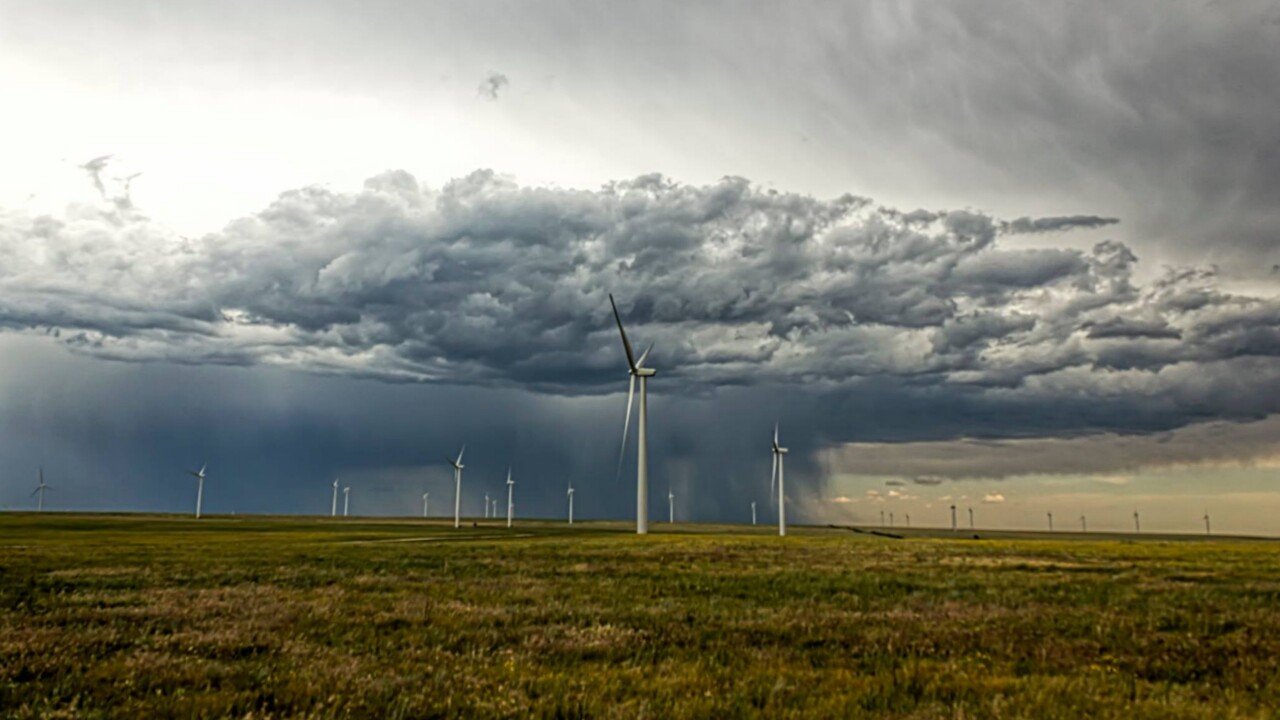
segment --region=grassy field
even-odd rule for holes
[[[899,540],[838,529],[797,529],[788,539],[719,526],[637,537],[608,524],[452,527],[411,521],[31,515],[0,515],[0,717],[559,717],[722,718],[726,717],[1061,718],[1267,718],[1280,708],[1280,542],[1236,540],[1186,542],[1035,536],[983,539],[922,530]]]

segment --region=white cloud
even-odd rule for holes
[[[999,493],[987,493],[982,497],[982,502],[989,504],[1004,503],[1006,499],[1004,495]]]

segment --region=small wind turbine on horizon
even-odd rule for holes
[[[195,518],[199,519],[201,515],[202,498],[203,484],[206,476],[205,473],[208,462],[204,463],[199,471],[188,471],[192,476],[196,477],[198,482],[196,503],[195,512]]]
[[[889,527],[892,528],[895,526],[894,517],[894,513],[891,511],[889,514]]]
[[[629,429],[629,424],[635,392],[636,379],[639,379],[640,395],[638,414],[637,468],[637,513],[636,530],[637,534],[646,534],[648,525],[648,507],[647,406],[647,379],[655,375],[657,370],[644,367],[644,363],[653,348],[652,344],[636,359],[622,323],[614,298],[610,293],[609,299],[621,337],[628,365],[629,385],[626,415],[624,421],[624,429],[618,464],[618,475],[620,475]]]
[[[885,513],[884,509],[879,511],[880,517],[880,523],[881,527],[885,527],[886,525],[885,517]]]
[[[484,518],[489,520],[490,516],[490,507],[491,509],[490,500],[490,494],[487,492],[485,492],[484,497],[484,503],[485,507],[484,512]]]
[[[332,496],[331,517],[336,517],[337,501],[339,486],[339,478],[335,478],[332,484]]]
[[[1207,510],[1207,508],[1204,512],[1203,518],[1205,525],[1205,531],[1206,535],[1212,534],[1211,533],[1210,517]]]
[[[1135,527],[1135,533],[1140,533],[1140,519],[1138,511],[1135,509],[1133,515]]]
[[[1054,532],[1053,521],[1053,512],[1047,512],[1049,532]]]
[[[429,514],[429,492],[424,492],[422,496],[423,504],[423,517],[427,518]]]
[[[909,529],[911,525],[910,522],[910,514],[908,513],[906,514],[905,515],[905,526]]]
[[[669,524],[674,524],[674,499],[675,497],[673,492],[670,488],[668,493],[669,511]]]
[[[771,474],[771,492],[773,488],[774,476],[776,476],[777,486],[778,520],[779,536],[786,536],[786,520],[784,471],[785,459],[788,449],[779,445],[779,425],[775,422],[775,430],[772,442],[773,464],[773,470]]]
[[[44,507],[45,491],[52,489],[44,480],[42,466],[39,470],[39,482],[36,488],[31,495],[35,497],[38,493],[38,506],[37,511],[42,512]]]
[[[512,477],[512,471],[509,466],[507,480],[506,482],[508,491],[507,516],[507,526],[508,528],[512,527],[514,507],[513,500],[513,495],[514,481]]]
[[[1082,533],[1087,533],[1087,521],[1086,516],[1082,514],[1080,517]]]
[[[571,483],[570,483],[567,490],[568,508],[568,524],[572,525],[573,521],[574,489]]]
[[[957,508],[954,504],[950,506],[951,516],[951,528],[954,533],[957,529],[957,518],[956,514]]]
[[[753,500],[750,504],[751,508],[751,512],[752,524],[754,527],[757,523],[757,503]]]
[[[463,467],[462,458],[465,451],[465,443],[461,448],[457,459],[448,458],[448,462],[454,468],[455,484],[455,529],[460,527],[461,480]],[[486,505],[487,503],[487,494],[486,496]]]
[[[968,507],[968,513],[970,522],[970,526],[971,530],[975,529],[974,515],[974,511],[972,507]]]
[[[349,517],[349,494],[351,489],[349,485],[343,488],[343,517]]]

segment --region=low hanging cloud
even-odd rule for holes
[[[655,343],[652,362],[662,374],[653,391],[705,394],[732,387],[802,388],[835,419],[852,398],[905,409],[929,408],[915,423],[875,424],[877,436],[890,440],[989,436],[1052,436],[1100,431],[1152,432],[1210,419],[1250,419],[1276,411],[1280,386],[1280,301],[1225,292],[1210,269],[1175,269],[1143,287],[1133,279],[1138,259],[1124,244],[1105,240],[1088,249],[1006,249],[998,239],[1008,228],[1097,227],[1106,218],[1001,219],[972,210],[903,212],[851,194],[825,200],[760,188],[739,177],[694,187],[651,174],[588,191],[523,186],[484,170],[431,190],[402,170],[369,179],[358,193],[308,187],[283,193],[271,206],[201,238],[181,238],[119,203],[71,207],[60,217],[5,211],[0,217],[0,329],[48,333],[74,352],[116,360],[276,367],[389,381],[519,388],[553,396],[616,392],[623,360],[606,295],[614,292],[635,343]],[[856,428],[836,425],[809,442],[844,442]],[[917,470],[893,473],[922,484],[942,474],[917,461]]]
[[[493,72],[486,76],[479,86],[478,92],[481,96],[491,100],[497,100],[500,90],[509,84],[509,79],[504,74]]]

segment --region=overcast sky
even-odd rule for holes
[[[606,297],[613,291],[638,343],[653,342],[653,508],[671,487],[683,518],[743,520],[767,492],[772,423],[783,425],[798,516],[878,522],[880,509],[940,525],[950,502],[977,502],[988,525],[1040,527],[1049,511],[1128,528],[1139,505],[1155,529],[1196,530],[1209,509],[1222,529],[1279,534],[1280,410],[1280,6],[1273,2],[1038,3],[802,3],[20,2],[0,1],[0,158],[0,507],[26,508],[39,464],[45,464],[55,507],[185,510],[193,491],[182,470],[208,460],[210,511],[326,512],[333,475],[353,485],[353,510],[408,514],[430,490],[442,514],[452,498],[444,456],[468,443],[466,498],[476,511],[513,465],[521,512],[560,515],[570,480],[584,516],[633,517],[633,469],[615,476],[627,374]]]

